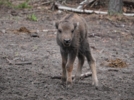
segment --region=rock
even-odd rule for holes
[[[7,32],[5,31],[7,30],[3,29],[1,31],[3,34]]]

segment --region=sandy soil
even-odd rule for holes
[[[0,74],[0,100],[134,100],[134,37],[134,18],[118,17],[114,17],[95,15],[88,15],[80,14],[80,16],[83,16],[86,20],[89,27],[89,32],[88,34],[92,52],[96,59],[99,83],[99,88],[95,90],[95,87],[91,85],[91,77],[86,78],[76,83],[73,83],[73,87],[71,89],[67,89],[61,85],[61,80],[55,79],[51,79],[51,76],[60,75],[61,73],[61,59],[60,55],[59,48],[56,43],[56,35],[53,29],[55,29],[53,22],[58,20],[67,14],[69,12],[63,12],[59,14],[57,11],[53,12],[51,11],[43,10],[35,12],[35,15],[37,15],[38,20],[37,22],[28,20],[27,17],[30,15],[29,10],[14,10],[17,15],[13,16],[14,9],[2,8],[0,11]],[[127,63],[127,67],[123,68],[111,68],[107,66],[107,60],[119,58]],[[32,32],[30,33],[16,31],[22,27],[25,27]],[[83,67],[83,73],[90,71],[90,70],[86,61]],[[76,71],[76,66],[77,60],[76,60],[73,73],[74,75]],[[52,30],[48,32],[41,30]]]

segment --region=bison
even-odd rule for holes
[[[70,14],[66,16],[61,20],[56,22],[55,25],[55,26],[57,30],[57,36],[56,38],[58,46],[59,44],[60,50],[60,51],[62,59],[62,82],[66,82],[67,85],[70,85],[72,82],[72,75],[73,65],[76,57],[78,57],[78,65],[77,69],[76,78],[79,78],[82,72],[82,67],[84,63],[85,58],[85,56],[87,60],[92,72],[92,84],[96,86],[98,86],[98,81],[96,68],[96,64],[95,60],[92,55],[89,44],[87,35],[88,29],[87,24],[84,18],[81,17],[76,14]]]

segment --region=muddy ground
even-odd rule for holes
[[[61,59],[60,55],[59,48],[56,43],[56,32],[54,31],[55,27],[54,28],[53,22],[58,20],[70,12],[63,12],[59,13],[56,11],[45,10],[45,6],[44,9],[30,10],[23,10],[4,8],[0,8],[0,100],[134,100],[134,17],[127,17],[121,16],[117,17],[113,17],[98,15],[91,14],[91,15],[80,14],[80,16],[83,16],[86,20],[89,27],[89,31],[88,33],[90,46],[97,63],[97,68],[99,83],[99,87],[97,90],[91,83],[91,77],[86,78],[75,83],[73,83],[73,87],[71,89],[67,89],[61,85],[61,80],[57,79],[51,79],[51,76],[60,75],[61,73]],[[111,59],[121,58],[120,59],[127,63],[127,67],[123,68],[112,68],[107,66],[107,61],[111,60]],[[38,21],[29,21],[28,16],[33,12],[37,15]],[[17,31],[22,27],[25,27],[31,31],[31,33],[21,32]],[[83,73],[90,71],[90,70],[86,61],[83,67]],[[73,75],[76,71],[77,58],[74,66]],[[12,13],[16,13],[15,15]],[[48,32],[45,30],[49,30]]]

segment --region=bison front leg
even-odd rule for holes
[[[67,76],[67,86],[70,86],[72,83],[72,74],[73,66],[77,53],[76,51],[74,52],[69,53],[67,62],[66,66]]]
[[[61,51],[62,63],[62,75],[61,80],[62,78],[62,83],[65,83],[66,81],[66,70],[67,58],[67,53]]]

